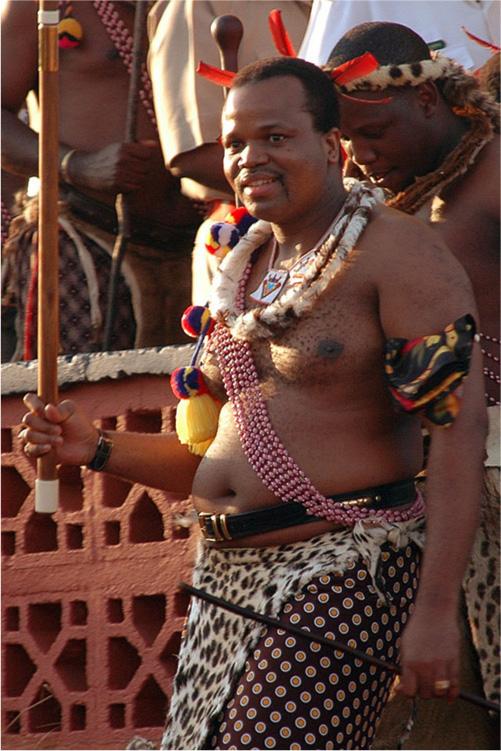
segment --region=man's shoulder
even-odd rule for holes
[[[463,174],[444,193],[444,200],[449,206],[449,211],[460,217],[462,212],[465,208],[469,215],[473,209],[479,217],[491,217],[497,221],[499,217],[500,158],[500,139],[499,134],[495,133],[491,141],[481,150],[472,164],[468,165]]]
[[[391,285],[399,281],[406,286],[414,280],[418,283],[424,283],[435,276],[440,277],[446,276],[452,278],[463,273],[459,264],[439,234],[422,220],[382,205],[378,205],[360,243],[364,267],[368,275],[377,286]]]
[[[424,243],[436,241],[440,243],[435,234],[425,222],[417,218],[382,204],[378,204],[374,211],[370,222],[364,235],[364,245],[372,257],[391,256],[396,253],[401,255],[405,247],[406,254],[418,252]]]

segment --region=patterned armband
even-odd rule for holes
[[[388,340],[385,345],[384,356],[384,367],[393,399],[400,409],[410,413],[423,412],[433,423],[443,426],[450,426],[459,412],[459,399],[456,391],[468,373],[476,327],[473,317],[468,314],[448,325],[440,334],[421,337],[411,340],[396,338]]]

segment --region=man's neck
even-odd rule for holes
[[[278,260],[283,261],[301,256],[313,249],[333,223],[346,200],[346,191],[342,188],[331,193],[327,192],[328,200],[324,202],[319,200],[318,210],[310,213],[306,222],[302,222],[299,227],[295,224],[281,225],[271,224],[278,246]]]
[[[444,118],[440,135],[437,139],[437,145],[434,162],[429,172],[438,170],[446,158],[456,147],[463,137],[469,128],[469,121],[465,118],[458,117],[454,113],[450,112],[450,117]]]

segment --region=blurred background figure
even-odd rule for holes
[[[59,46],[60,58],[60,350],[63,354],[101,350],[106,307],[111,252],[118,229],[114,204],[118,192],[126,194],[130,205],[132,236],[120,274],[115,312],[115,325],[110,350],[186,341],[178,321],[190,298],[191,250],[200,217],[192,202],[180,192],[180,181],[165,169],[158,138],[150,82],[144,66],[138,105],[137,143],[124,143],[125,125],[133,47],[132,35],[136,3],[105,0],[60,2]],[[37,92],[37,1],[2,3],[2,169],[25,180],[38,173]],[[15,331],[8,332],[3,359],[36,358],[37,198],[22,191],[15,207],[7,205],[5,210],[14,214],[5,248],[2,297],[4,309],[15,316]],[[30,92],[29,126],[17,116]]]
[[[221,67],[217,45],[210,34],[210,26],[215,17],[229,14],[236,15],[243,24],[244,32],[238,52],[238,64],[240,68],[259,59],[278,55],[269,29],[268,16],[271,10],[280,8],[286,28],[297,51],[307,26],[311,3],[300,0],[271,1],[193,0],[158,0],[149,16],[149,34],[150,40],[148,64],[152,82],[160,139],[167,168],[181,180],[183,194],[196,201],[206,201],[206,222],[200,227],[193,252],[193,303],[203,304],[207,301],[212,277],[219,261],[207,253],[205,246],[207,228],[215,221],[222,220],[234,206],[234,196],[224,177],[222,168],[223,150],[219,143],[221,111],[224,99],[223,90],[199,76],[195,71],[199,61]]]

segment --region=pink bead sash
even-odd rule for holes
[[[343,505],[324,496],[317,490],[286,449],[274,430],[262,392],[250,345],[247,341],[236,340],[226,325],[218,323],[210,341],[216,352],[225,389],[234,410],[235,419],[242,447],[249,463],[267,488],[285,502],[293,501],[303,503],[310,513],[343,525],[351,525],[362,519],[372,520],[383,519],[390,522],[406,521],[424,514],[424,503],[419,492],[414,503],[406,509],[387,509],[375,511],[356,505]]]

